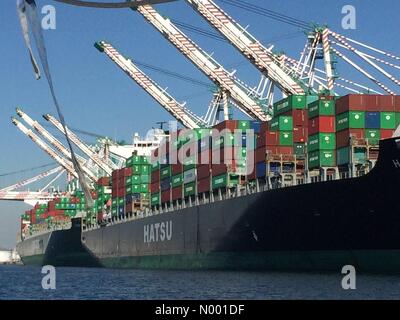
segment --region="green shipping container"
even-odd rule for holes
[[[287,131],[280,131],[279,134],[279,144],[282,146],[292,146],[293,144],[293,132]]]
[[[159,161],[154,161],[151,165],[151,172],[155,171],[160,169]]]
[[[294,152],[296,156],[304,156],[305,154],[305,143],[294,143]]]
[[[151,204],[152,206],[159,205],[160,201],[160,197],[159,193],[154,193],[156,194],[151,194]]]
[[[196,167],[196,165],[197,161],[195,156],[190,156],[192,157],[188,157],[183,160],[183,167],[184,171],[192,169]]]
[[[242,120],[238,121],[238,129],[242,130],[246,130],[250,129],[250,121],[246,120]]]
[[[213,190],[221,188],[232,187],[233,187],[239,184],[239,176],[237,175],[228,174],[224,174],[212,178],[212,188]]]
[[[336,166],[336,152],[332,150],[319,150],[317,151],[309,152],[308,161],[308,165],[310,170],[322,167],[332,167]]]
[[[161,169],[160,172],[160,178],[162,179],[169,178],[171,175],[171,166],[169,165],[167,166],[166,167]]]
[[[150,183],[151,181],[151,176],[149,175],[141,175],[140,178],[141,183]]]
[[[173,188],[181,186],[183,183],[183,176],[182,174],[178,174],[178,175],[173,176],[171,180],[171,183]]]
[[[196,192],[196,182],[190,182],[192,183],[188,183],[184,185],[184,195],[185,197],[188,196],[194,195]]]
[[[396,129],[400,124],[400,112],[396,112],[395,114],[396,120]]]
[[[304,95],[292,95],[288,97],[275,103],[274,104],[274,116],[280,115],[285,113],[294,109],[305,109],[307,106],[307,97]]]
[[[124,206],[125,200],[124,198],[118,198],[118,205],[119,207]]]
[[[141,168],[141,175],[150,175],[151,173],[151,166],[149,165],[142,165]]]
[[[308,118],[311,119],[320,116],[334,116],[335,114],[335,101],[333,100],[319,100],[312,103],[308,106]]]
[[[270,123],[270,127],[272,131],[292,131],[293,129],[293,118],[290,116],[279,116],[279,117],[272,119]]]
[[[147,184],[141,184],[140,187],[140,193],[148,193],[149,191],[149,185]]]
[[[365,112],[361,111],[352,111],[344,113],[343,113],[337,116],[336,119],[336,125],[337,131],[339,131],[347,129],[361,129],[365,128]]]
[[[377,145],[379,144],[380,136],[380,130],[376,129],[366,129],[365,132],[365,137],[368,141],[370,145]]]
[[[137,175],[141,174],[141,165],[134,164],[131,168],[132,168],[132,173],[133,175]]]
[[[337,150],[337,165],[341,166],[342,165],[346,165],[350,164],[351,161],[350,156],[350,147],[345,147]],[[364,148],[354,148],[353,161],[354,164],[365,164],[367,159],[367,157],[366,152]]]
[[[393,112],[381,112],[380,115],[381,125],[381,129],[396,129],[396,114]]]
[[[335,150],[336,148],[336,135],[333,133],[320,133],[309,137],[308,140],[308,152],[310,152],[318,150]]]

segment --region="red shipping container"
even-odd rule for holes
[[[55,201],[49,201],[48,204],[48,210],[50,211],[55,210]]]
[[[176,175],[177,174],[182,173],[183,169],[183,168],[182,164],[173,164],[171,169],[172,171],[172,175]]]
[[[293,130],[293,142],[296,143],[304,143],[307,141],[308,135],[308,129],[305,127],[294,127]]]
[[[216,176],[223,174],[227,172],[227,165],[223,164],[213,164],[211,169],[212,171],[212,175],[213,177]]]
[[[160,189],[159,182],[153,182],[152,184],[151,182],[150,188],[150,192],[153,193],[158,193]]]
[[[204,179],[210,177],[211,171],[211,164],[202,164],[204,165],[199,165],[197,168],[197,179],[199,180]]]
[[[259,163],[260,162],[265,161],[266,157],[266,147],[264,146],[265,147],[261,147],[256,149],[255,158],[255,163]]]
[[[118,197],[124,197],[125,195],[125,191],[126,193],[125,187],[121,187],[123,188],[119,188],[117,194]]]
[[[292,116],[293,120],[293,126],[296,127],[306,127],[308,123],[308,111],[305,109],[297,109],[292,111],[285,114],[288,116]]]
[[[364,129],[348,129],[336,133],[336,144],[337,148],[341,148],[344,147],[349,146],[350,138],[351,136],[355,139],[364,139],[365,137],[365,133]]]
[[[378,95],[377,98],[377,110],[372,110],[366,109],[369,111],[380,111],[393,112],[395,109],[395,97],[392,95]]]
[[[54,217],[57,216],[63,216],[64,214],[64,210],[52,210],[48,212],[48,216]]]
[[[278,146],[279,144],[279,132],[273,131],[275,132],[269,131],[265,131],[267,132],[260,133],[259,137],[257,139],[257,147],[260,147],[268,145],[271,146]]]
[[[380,130],[381,136],[382,141],[383,139],[387,139],[392,138],[393,134],[394,134],[395,130],[389,129],[382,129]]]
[[[396,112],[400,112],[400,95],[396,95],[394,99],[395,99],[394,102],[394,108]]]
[[[210,190],[210,177],[206,178],[203,179],[199,180],[198,179],[197,186],[197,192],[200,193],[209,192]]]
[[[110,184],[110,178],[108,177],[100,177],[102,178],[98,179],[97,184],[100,186],[109,186]]]
[[[249,181],[256,180],[257,176],[256,175],[256,165],[253,165],[255,166],[251,168],[247,168],[247,172],[249,173],[251,169],[251,173],[247,175],[247,178]]]
[[[262,122],[260,126],[260,134],[262,133],[266,133],[264,132],[268,131],[269,126],[269,122]]]
[[[98,193],[95,191],[91,191],[91,195],[93,199],[97,199],[98,197]]]
[[[357,110],[361,111],[365,111],[367,106],[366,105],[367,101],[366,100],[366,95],[354,94],[349,94],[351,95],[347,95],[340,98],[336,101],[336,114],[340,114],[348,111],[351,110],[357,111]],[[372,100],[370,101],[373,101],[373,97]]]
[[[123,177],[127,177],[132,176],[132,168],[130,167],[125,168],[121,169],[123,170]]]
[[[183,195],[183,187],[181,186],[179,187],[172,188],[172,200],[177,200],[182,199]]]
[[[159,182],[160,180],[160,171],[159,169],[157,170],[152,172],[151,175],[151,182]]]
[[[114,170],[113,172],[112,170],[112,178],[113,180],[117,178],[118,176],[118,170]]]
[[[213,128],[218,130],[219,131],[223,131],[221,130],[227,129],[233,132],[236,128],[237,130],[237,121],[235,120],[228,120],[221,122],[213,127]]]
[[[288,147],[278,146],[280,147],[272,146],[267,146],[267,153],[269,153],[273,155],[292,155],[293,153],[293,147]]]
[[[308,135],[311,136],[318,133],[334,133],[335,131],[335,117],[333,116],[320,116],[309,120],[308,131]]]
[[[118,196],[118,189],[113,189],[112,192],[112,198],[117,198]]]
[[[167,191],[163,191],[161,194],[161,202],[164,203],[172,201],[170,199],[170,190],[165,190]]]
[[[54,201],[56,203],[60,203],[61,199],[59,198],[55,198]]]

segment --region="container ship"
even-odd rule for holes
[[[24,264],[125,268],[248,270],[338,271],[345,265],[353,265],[361,272],[400,272],[400,217],[400,204],[395,200],[400,177],[400,139],[395,132],[400,123],[400,96],[360,95],[340,97],[293,95],[274,103],[274,117],[268,122],[226,120],[211,128],[171,131],[159,146],[153,149],[150,158],[136,152],[126,160],[125,167],[112,172],[111,177],[100,178],[91,193],[96,205],[90,211],[86,210],[84,193],[78,190],[63,195],[45,204],[38,204],[21,217],[21,239],[16,246]]]

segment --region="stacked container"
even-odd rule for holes
[[[379,140],[391,137],[397,125],[396,104],[396,97],[392,96],[368,95],[348,95],[338,99],[336,103],[337,143],[337,157],[339,166],[351,164],[365,163],[367,159],[366,150],[361,148],[352,148],[352,145],[355,140],[363,141],[362,144],[371,146],[378,145]]]
[[[335,124],[335,102],[334,97],[328,96],[320,96],[319,99],[309,104],[308,109],[308,116],[309,120],[308,127],[308,140],[307,144],[308,160],[308,166],[309,170],[317,169],[323,167],[336,167],[336,147]]]

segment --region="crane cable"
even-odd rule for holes
[[[94,204],[91,194],[89,184],[77,159],[68,134],[64,117],[56,96],[49,65],[47,56],[47,52],[41,26],[37,13],[37,8],[35,0],[17,0],[17,8],[23,33],[24,39],[30,53],[32,53],[29,38],[29,26],[32,32],[39,55],[40,60],[47,80],[52,97],[55,106],[61,123],[64,130],[66,139],[71,153],[71,159],[75,170],[78,175],[79,182],[84,192],[86,203],[88,209],[92,208]],[[40,78],[40,74],[38,66],[35,59],[30,58],[33,65],[37,79]]]

